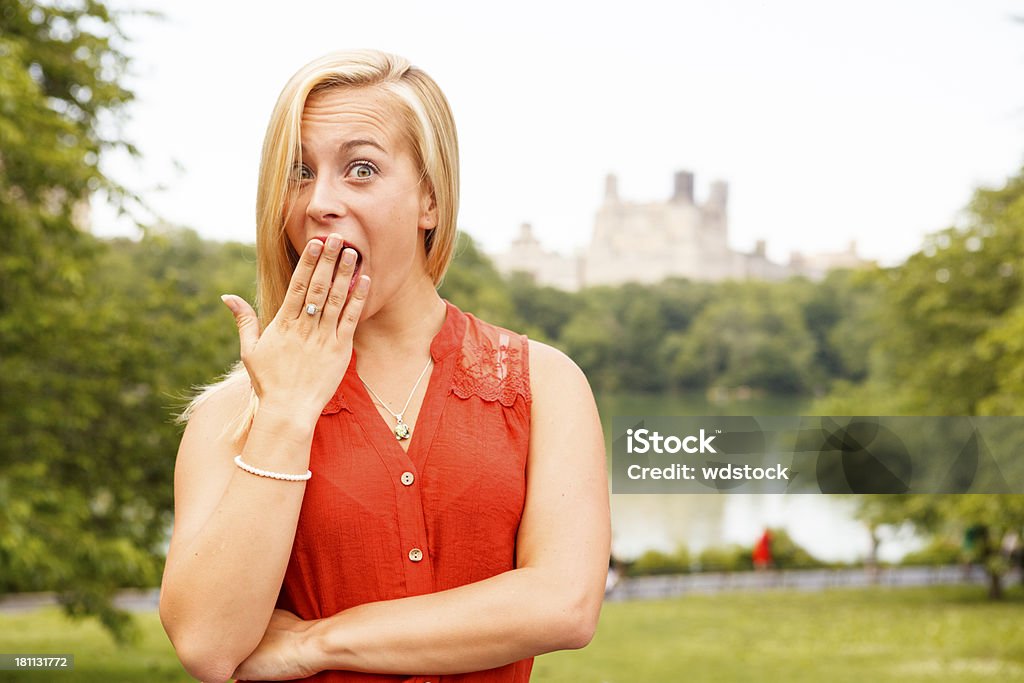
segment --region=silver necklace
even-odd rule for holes
[[[433,361],[431,356],[412,389],[401,411],[397,413],[393,412],[381,398],[360,378],[360,380],[366,389],[377,402],[383,408],[396,419],[396,425],[394,429],[394,433],[397,440],[403,440],[411,438],[411,428],[403,421],[403,417],[410,404],[411,400],[427,371],[431,366]]]

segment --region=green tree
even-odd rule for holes
[[[468,234],[460,232],[457,240],[454,259],[439,289],[440,295],[463,309],[491,323],[513,329],[519,327],[513,303],[505,282],[488,258],[481,252]]]
[[[628,379],[624,379],[619,371],[616,350],[616,339],[628,334],[608,300],[616,290],[609,287],[594,287],[579,293],[579,304],[571,317],[562,329],[560,347],[582,368],[595,390],[610,391],[630,386]]]
[[[1006,533],[1020,534],[1024,529],[1024,495],[986,495],[944,495],[860,496],[858,516],[874,529],[883,526],[899,526],[908,522],[919,532],[934,540],[952,537],[964,537],[972,527],[983,529],[985,543],[976,543],[974,548],[969,550],[965,545],[961,550],[961,559],[979,564],[986,571],[989,583],[988,595],[996,600],[1003,596],[1003,581],[1010,568],[1010,560],[999,552],[1000,543]]]
[[[714,296],[696,317],[685,339],[676,342],[676,354],[671,361],[670,371],[684,386],[744,386],[781,393],[806,391],[812,384],[811,364],[815,350],[814,342],[806,327],[799,302],[793,298],[790,287],[759,283],[726,282],[720,285]]]
[[[774,565],[780,569],[807,569],[823,567],[827,564],[812,555],[804,548],[794,541],[786,530],[781,528],[771,528],[771,548]]]
[[[523,332],[539,340],[556,344],[560,338],[564,327],[578,307],[578,295],[562,291],[549,286],[540,286],[534,283],[531,277],[522,273],[513,273],[507,280],[509,293],[518,317],[524,324]]]
[[[103,2],[33,3],[15,0],[0,0],[0,226],[0,468],[0,590],[57,589],[69,612],[99,614],[108,626],[120,632],[128,622],[109,606],[113,587],[154,583],[159,565],[153,552],[167,522],[141,504],[148,480],[118,466],[130,458],[134,435],[111,432],[105,422],[113,395],[127,408],[136,395],[118,380],[126,362],[115,349],[120,337],[105,330],[110,315],[130,316],[135,304],[127,294],[118,303],[120,310],[94,305],[110,293],[96,288],[101,245],[82,229],[91,193],[102,191],[123,209],[131,206],[131,196],[99,170],[99,157],[114,147],[132,148],[120,139],[119,117],[133,95],[120,85],[127,61],[119,47],[123,38]],[[101,459],[120,440],[125,451],[119,460],[104,464]]]
[[[6,452],[0,482],[5,504],[0,509],[0,591],[55,590],[72,614],[97,614],[117,635],[127,635],[127,616],[111,608],[110,598],[118,588],[157,585],[172,511],[172,472],[180,429],[170,418],[182,406],[190,387],[215,380],[237,357],[237,338],[230,316],[217,297],[224,291],[253,296],[254,255],[252,247],[201,241],[192,231],[150,232],[142,241],[120,240],[93,243],[94,262],[84,267],[85,279],[63,321],[70,335],[60,353],[46,356],[51,374],[39,393],[24,395],[15,415],[25,423],[16,435],[25,450]]]
[[[668,384],[661,344],[665,338],[666,328],[661,306],[657,298],[652,295],[652,288],[630,283],[617,288],[608,303],[615,312],[622,333],[612,337],[612,350],[620,385],[634,391],[660,391],[666,389]]]
[[[626,575],[631,576],[672,575],[690,573],[692,560],[688,549],[684,546],[680,546],[674,552],[669,553],[654,549],[648,550],[626,565]]]
[[[1024,404],[1024,207],[1024,169],[998,189],[978,189],[968,211],[966,225],[930,234],[921,250],[880,278],[880,298],[874,318],[881,333],[870,349],[867,380],[859,384],[840,384],[818,407],[820,414],[1020,415]],[[1024,496],[1017,495],[919,496],[870,496],[860,498],[860,515],[871,527],[908,521],[924,534],[962,534],[971,526],[984,526],[995,547],[1006,532],[1024,533]],[[990,596],[1000,597],[1007,564],[996,552],[983,558],[990,577]]]
[[[858,270],[837,270],[829,272],[824,280],[815,284],[807,283],[807,297],[803,307],[805,323],[815,342],[814,366],[818,385],[842,379],[856,382],[864,380],[868,373],[871,348],[885,330],[876,319],[879,308],[877,303],[884,285],[882,272],[878,269]]]
[[[0,9],[0,222],[4,226],[0,256],[0,454],[0,591],[56,590],[71,614],[96,614],[119,635],[126,634],[127,616],[111,608],[110,597],[117,588],[157,583],[171,506],[170,485],[177,428],[168,421],[172,407],[189,385],[208,381],[225,368],[234,350],[233,330],[215,295],[223,291],[252,291],[228,264],[247,264],[238,252],[212,261],[194,235],[152,237],[139,244],[123,241],[108,245],[91,237],[82,227],[89,194],[102,190],[124,209],[132,197],[98,170],[99,156],[113,147],[133,148],[118,139],[117,117],[132,94],[118,85],[127,62],[116,46],[121,37],[114,20],[101,2],[35,5],[23,2],[1,2]],[[182,327],[182,314],[191,317],[191,328]]]

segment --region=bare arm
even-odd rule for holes
[[[437,593],[361,605],[320,621],[305,622],[280,611],[260,648],[239,668],[239,677],[287,678],[326,669],[338,669],[385,673],[441,674],[484,670],[557,649],[584,647],[593,635],[603,597],[610,541],[608,494],[602,430],[589,386],[580,370],[561,353],[540,344],[531,345],[533,403],[526,504],[517,540],[518,568],[479,582]]]
[[[261,336],[253,310],[238,297],[227,301],[239,325],[242,355],[260,403],[244,444],[233,444],[225,426],[243,409],[251,387],[243,381],[212,395],[193,415],[182,439],[175,471],[175,522],[162,584],[160,617],[182,663],[191,674],[207,681],[226,681],[237,665],[258,645],[271,618],[289,558],[305,487],[304,483],[254,476],[234,466],[233,457],[240,452],[244,461],[263,470],[300,474],[308,468],[310,445],[317,418],[343,376],[351,356],[351,339],[367,291],[358,287],[346,306],[346,296],[352,265],[339,265],[337,278],[331,278],[339,249],[307,245],[280,313]],[[310,317],[303,311],[307,299],[320,302],[321,313]]]
[[[305,484],[257,477],[239,470],[231,460],[236,452],[220,433],[239,407],[236,388],[228,388],[223,396],[216,395],[195,414],[182,440],[175,472],[175,524],[162,584],[160,616],[186,670],[207,682],[228,679],[232,660],[242,660],[257,644],[274,608],[290,552]],[[272,416],[263,408],[257,414],[242,455],[246,461],[274,471],[302,472],[307,465],[312,430]]]

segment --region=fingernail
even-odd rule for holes
[[[225,294],[220,297],[221,299],[233,313],[235,309],[235,304],[233,298],[229,295]]]
[[[319,240],[312,240],[309,244],[308,248],[311,254],[315,255],[319,255],[322,251],[323,245]]]
[[[341,242],[340,235],[332,234],[328,237],[327,244],[328,249],[333,250],[337,250],[340,246]]]
[[[356,258],[356,254],[354,250],[346,247],[342,254],[342,263],[347,266],[351,266],[355,262]]]
[[[368,276],[364,275],[360,277],[360,278],[356,288],[356,292],[360,295],[365,295],[369,288],[370,280]]]

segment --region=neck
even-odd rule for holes
[[[368,364],[375,365],[381,358],[392,364],[396,358],[407,358],[426,359],[432,341],[443,325],[446,315],[446,306],[428,279],[425,286],[403,288],[402,292],[390,300],[371,317],[360,322],[356,329],[354,344],[361,368]]]

